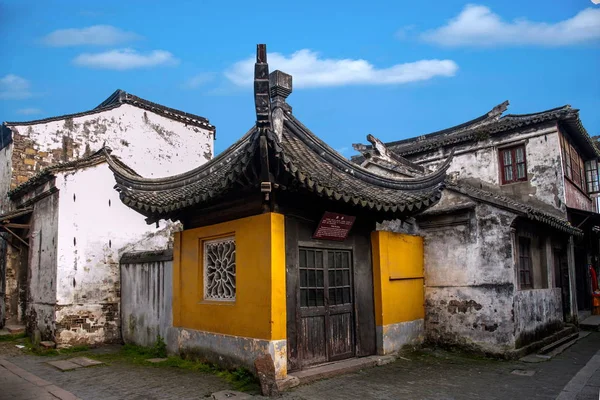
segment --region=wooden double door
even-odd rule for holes
[[[324,249],[320,248],[300,247],[298,255],[298,288],[296,308],[296,313],[298,356],[301,367],[353,357],[355,353],[354,311],[353,290],[352,252],[348,250]]]

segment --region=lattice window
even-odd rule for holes
[[[206,241],[205,240],[203,245],[204,263],[204,300],[235,301],[236,295],[236,247],[235,238],[233,236]]]
[[[531,239],[526,237],[518,237],[519,245],[519,279],[520,289],[533,289],[532,269],[531,250]]]

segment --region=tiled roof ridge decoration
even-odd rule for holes
[[[83,157],[73,160],[52,165],[41,170],[26,181],[8,192],[8,198],[15,199],[32,189],[38,186],[54,176],[58,172],[69,171],[97,165],[108,161],[109,156],[111,161],[112,165],[116,165],[128,174],[132,176],[139,176],[136,172],[116,157],[109,154],[113,151],[107,145],[95,152]]]
[[[502,114],[507,110],[510,103],[507,100],[495,106],[489,111],[482,115],[473,119],[457,125],[447,128],[426,134],[420,135],[416,137],[385,143],[388,147],[400,146],[405,143],[412,143],[416,141],[420,141],[429,140],[433,138],[468,130],[497,121],[501,118]]]
[[[418,176],[428,171],[422,166],[412,162],[401,156],[389,150],[383,142],[372,135],[368,133],[367,140],[372,144],[369,146],[358,143],[352,145],[355,150],[361,153],[364,158],[360,160],[360,165],[363,166],[368,162],[374,163],[384,168],[410,176]],[[356,160],[357,165],[359,160]]]
[[[404,156],[478,139],[487,134],[496,134],[519,128],[546,122],[555,121],[562,123],[581,140],[585,142],[588,149],[584,149],[590,157],[600,157],[600,151],[584,127],[579,117],[579,110],[567,105],[535,113],[525,114],[508,114],[500,116],[499,111],[505,110],[509,103],[503,102],[485,115],[463,124],[440,131],[408,139],[386,143],[387,147],[400,155]],[[354,162],[361,162],[362,156],[353,157]]]
[[[454,191],[463,194],[469,197],[511,210],[525,216],[529,219],[535,221],[540,222],[562,231],[571,235],[582,236],[583,232],[579,228],[572,226],[568,220],[541,210],[535,207],[521,202],[510,197],[488,191],[457,180],[453,181],[448,178],[446,182],[446,189]]]
[[[117,88],[108,98],[95,108],[86,111],[41,119],[28,121],[4,122],[3,125],[11,126],[14,125],[24,125],[24,126],[60,120],[68,118],[74,118],[98,113],[120,107],[121,105],[126,104],[150,111],[154,112],[167,118],[195,126],[201,127],[215,133],[216,129],[214,125],[211,125],[207,118],[164,106],[144,99]]]
[[[280,71],[269,74],[265,45],[258,45],[255,69],[255,100],[256,122],[254,127],[237,142],[212,160],[188,172],[167,178],[149,179],[130,175],[108,159],[109,164],[115,175],[121,199],[126,205],[147,216],[147,222],[151,223],[160,219],[177,218],[177,214],[183,209],[203,203],[207,204],[225,194],[236,185],[262,192],[266,200],[272,190],[307,190],[320,196],[377,212],[413,214],[430,206],[440,199],[450,158],[436,171],[409,178],[389,178],[378,175],[349,161],[322,141],[292,115],[290,106],[284,100],[291,93],[292,77]]]

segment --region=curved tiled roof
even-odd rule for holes
[[[524,128],[547,122],[559,122],[567,129],[569,133],[580,145],[585,153],[590,157],[600,157],[600,151],[584,127],[579,117],[579,110],[572,108],[568,105],[530,114],[507,114],[500,118],[484,119],[477,119],[453,128],[414,138],[387,143],[388,148],[400,155],[404,156],[436,149],[446,146],[450,146],[465,142],[477,140],[488,135],[493,135],[512,130]]]
[[[406,178],[389,178],[378,175],[349,161],[319,139],[293,116],[284,99],[291,91],[291,77],[279,72],[274,86],[270,87],[265,45],[258,45],[254,79],[256,123],[253,128],[237,142],[213,160],[191,171],[168,178],[146,179],[129,173],[108,157],[108,161],[117,181],[116,187],[124,204],[146,216],[149,223],[162,219],[177,219],[179,212],[187,208],[208,206],[232,191],[246,192],[250,190],[267,193],[271,191],[307,191],[328,199],[377,213],[399,216],[414,214],[432,205],[440,199],[450,159],[436,171],[423,176]]]
[[[278,190],[294,190],[301,188],[327,198],[374,211],[399,214],[412,214],[431,206],[440,199],[449,162],[432,174],[416,178],[391,179],[380,176],[350,162],[321,141],[290,114],[285,117],[281,141],[272,131],[267,133],[266,140],[271,157],[279,162],[279,170],[274,183],[279,186]],[[150,222],[163,218],[169,218],[171,214],[188,207],[201,205],[221,196],[238,184],[244,186],[259,186],[258,178],[260,174],[256,162],[260,139],[260,131],[254,128],[239,141],[213,160],[187,173],[163,179],[146,179],[130,175],[109,160],[117,181],[117,188],[124,203],[148,217]],[[294,189],[286,183],[293,182]]]
[[[109,156],[111,149],[107,147],[103,147],[98,151],[87,156],[70,161],[56,164],[43,169],[26,181],[7,193],[8,197],[13,200],[53,178],[57,172],[68,171],[92,166],[100,164],[106,161]],[[111,157],[111,161],[113,165],[117,165],[124,171],[133,176],[137,175],[134,171],[115,157]]]
[[[502,207],[507,208],[520,214],[531,220],[539,222],[571,235],[578,236],[583,236],[583,231],[571,225],[569,221],[561,217],[549,213],[532,206],[503,195],[478,188],[462,182],[447,182],[448,189],[491,204]]]

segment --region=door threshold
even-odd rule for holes
[[[359,358],[353,358],[312,366],[306,369],[294,372],[288,374],[288,377],[292,377],[298,380],[298,385],[310,383],[318,380],[325,379],[340,375],[358,371],[364,369],[387,364],[395,360],[395,356],[380,356],[375,355]]]

